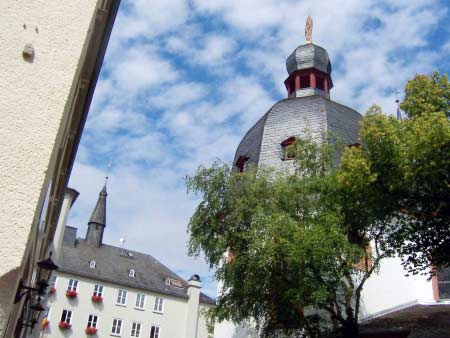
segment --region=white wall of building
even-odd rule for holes
[[[55,170],[55,158],[62,145],[63,126],[67,123],[71,100],[75,89],[73,85],[78,75],[80,60],[85,49],[98,0],[63,1],[57,0],[2,0],[0,4],[0,75],[1,136],[0,149],[0,291],[0,334],[6,325],[11,300],[17,281],[17,276],[24,275],[24,256],[36,249],[37,225],[49,183]],[[26,44],[34,48],[34,58],[23,59],[23,51]]]
[[[427,281],[427,276],[405,276],[406,272],[402,267],[400,258],[389,258],[382,260],[380,269],[378,273],[371,276],[366,282],[362,293],[361,308],[361,318],[375,316],[405,307],[409,306],[414,303],[423,303],[434,302],[433,295],[433,289],[431,281]]]
[[[52,338],[69,336],[74,337],[84,337],[89,314],[98,315],[98,330],[97,337],[110,337],[113,319],[118,318],[123,320],[121,337],[131,337],[132,322],[141,322],[141,337],[150,338],[150,329],[153,324],[160,327],[160,338],[208,338],[205,317],[200,309],[208,308],[204,305],[193,310],[201,314],[197,324],[185,322],[188,317],[188,299],[184,299],[116,285],[75,276],[64,273],[57,273],[56,293],[49,296],[47,306],[49,310],[49,325],[45,330],[42,337]],[[71,330],[66,331],[60,330],[58,324],[64,309],[72,310]],[[74,299],[67,298],[65,294],[70,278],[78,280],[78,296]],[[99,304],[93,303],[91,299],[95,284],[100,284],[104,286],[103,297],[103,302]],[[119,288],[127,289],[127,301],[125,306],[117,305],[116,302]],[[139,292],[146,295],[144,309],[135,308],[136,296]],[[164,297],[163,313],[158,313],[153,310],[156,297]],[[186,326],[198,326],[197,336],[186,337]]]

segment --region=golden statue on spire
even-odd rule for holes
[[[305,35],[307,45],[312,43],[312,37],[313,21],[311,17],[312,16],[308,16],[305,27]]]

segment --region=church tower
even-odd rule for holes
[[[103,235],[106,224],[106,196],[107,198],[106,181],[105,184],[101,191],[100,191],[98,200],[88,223],[88,228],[86,236],[86,242],[90,245],[100,247],[102,244]]]

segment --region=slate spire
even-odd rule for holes
[[[105,184],[99,194],[98,200],[88,223],[88,228],[86,236],[86,241],[91,245],[99,247],[102,243],[103,234],[106,223],[106,209],[107,187],[107,177],[105,183]]]

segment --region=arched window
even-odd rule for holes
[[[296,139],[293,135],[282,142],[281,145],[283,153],[283,159],[286,160],[294,159],[296,154],[295,143]]]
[[[93,260],[91,260],[89,264],[90,268],[95,269],[96,267],[96,262]]]
[[[134,269],[130,269],[129,272],[129,276],[131,277],[135,277],[135,270]]]

